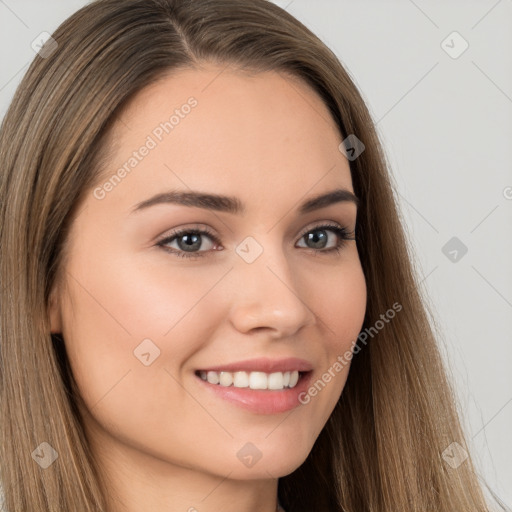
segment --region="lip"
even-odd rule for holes
[[[258,371],[267,373],[278,372],[283,372],[297,370],[300,372],[310,372],[313,368],[312,364],[306,360],[294,357],[275,359],[263,357],[249,360],[227,363],[220,365],[203,368],[198,368],[197,371],[227,371],[232,372],[241,371],[245,371],[249,372],[254,371]]]
[[[313,371],[299,371],[299,380],[294,388],[287,388],[280,390],[255,390],[248,388],[239,388],[232,386],[222,386],[219,384],[212,384],[202,379],[196,373],[194,376],[200,386],[206,393],[210,393],[214,396],[232,405],[259,415],[273,415],[289,411],[303,404],[299,399],[302,394],[306,393],[312,378]],[[226,370],[228,365],[221,367]],[[212,368],[211,371],[219,371]],[[240,368],[237,363],[236,368]],[[253,364],[250,368],[254,368]]]

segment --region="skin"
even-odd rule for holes
[[[113,128],[114,151],[107,170],[111,177],[162,121],[194,95],[199,104],[102,200],[88,194],[68,237],[69,256],[64,265],[65,286],[53,289],[50,311],[52,331],[62,333],[70,364],[84,402],[83,421],[93,451],[107,480],[112,511],[275,512],[278,478],[294,471],[306,458],[340,396],[348,375],[349,363],[309,403],[282,414],[256,414],[207,393],[195,374],[195,369],[264,356],[272,358],[295,356],[313,363],[313,383],[353,344],[362,326],[366,304],[366,285],[355,241],[347,240],[338,253],[316,248],[303,235],[328,221],[351,230],[356,228],[356,204],[343,201],[306,214],[298,214],[298,205],[311,197],[339,188],[353,191],[348,161],[338,148],[342,138],[324,103],[308,85],[275,71],[255,74],[209,65],[197,70],[182,70],[145,89],[130,101]],[[131,215],[129,210],[142,201],[170,189],[236,196],[247,208],[244,216],[173,204],[160,204]],[[190,260],[170,253],[155,244],[176,229],[206,227],[219,238],[219,244],[202,235],[201,256]],[[250,265],[234,251],[247,236],[253,237],[264,250]],[[161,351],[152,364],[145,367],[133,352],[148,337]],[[242,464],[236,454],[249,441],[263,454],[251,468]],[[329,237],[327,248],[335,245],[339,237],[332,231],[319,232]],[[166,245],[178,252],[183,246],[183,237]]]

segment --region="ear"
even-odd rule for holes
[[[62,318],[60,304],[58,300],[56,291],[54,290],[50,293],[49,302],[49,310],[50,330],[52,334],[57,334],[62,332]]]

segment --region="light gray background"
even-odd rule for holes
[[[426,296],[431,300],[442,334],[440,345],[451,369],[460,399],[464,424],[472,451],[482,475],[502,500],[512,506],[512,371],[512,229],[512,0],[449,1],[417,0],[374,1],[322,0],[274,0],[304,23],[334,50],[359,87],[375,120],[391,165],[405,225],[416,254]],[[67,16],[88,2],[76,0],[0,0],[0,118],[4,115],[16,87],[34,56],[30,43],[43,31],[52,32]],[[455,30],[469,43],[468,49],[457,58],[450,57],[441,44]],[[468,253],[453,263],[441,249],[454,235],[468,247]],[[445,43],[454,53],[462,46],[452,36]]]

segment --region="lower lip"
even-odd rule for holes
[[[217,396],[242,408],[260,414],[275,414],[289,411],[302,404],[299,400],[299,395],[307,390],[312,372],[310,371],[300,375],[299,380],[294,388],[287,388],[280,390],[255,390],[248,388],[239,388],[232,386],[222,386],[218,384],[212,384],[202,379],[196,375],[195,376],[205,387]]]

